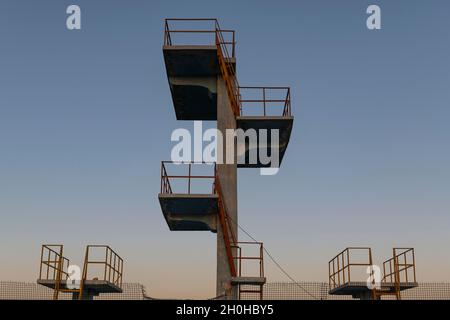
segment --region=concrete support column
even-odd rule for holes
[[[221,184],[223,195],[223,201],[229,216],[236,224],[231,223],[231,229],[237,240],[237,224],[238,219],[237,210],[237,175],[236,148],[234,143],[233,150],[227,152],[234,152],[234,159],[233,164],[225,164],[227,156],[226,145],[226,129],[236,129],[236,123],[235,116],[233,112],[227,92],[226,84],[220,74],[217,80],[217,129],[223,134],[224,141],[222,157],[224,164],[218,164],[217,171]],[[217,235],[217,275],[216,292],[217,296],[226,295],[231,295],[231,299],[237,299],[238,293],[236,286],[231,287],[231,276],[222,229],[218,226]]]
[[[83,293],[82,300],[94,300],[94,297],[98,295],[98,293],[93,292],[90,290],[84,290]],[[72,300],[79,300],[79,294],[78,292],[74,292],[73,294],[72,292]]]
[[[364,291],[360,293],[357,297],[358,298],[361,300],[374,300],[373,294],[372,291],[373,290],[366,290],[368,291]],[[376,300],[381,300],[378,298],[374,299]]]

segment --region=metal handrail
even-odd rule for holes
[[[242,277],[242,270],[243,260],[259,260],[259,277],[264,277],[264,254],[263,243],[261,242],[242,242],[242,241],[236,243],[230,246],[234,249],[236,249],[236,255],[232,258],[237,261],[238,265],[238,275]],[[242,247],[248,245],[258,245],[259,247],[259,255],[257,256],[243,256],[242,253]]]
[[[236,45],[235,36],[235,30],[226,29],[222,29],[219,24],[218,20],[214,18],[166,18],[165,21],[164,40],[164,44],[169,46],[174,45],[173,40],[172,42],[171,34],[182,33],[208,33],[213,34],[220,33],[221,41],[220,43],[226,47],[223,48],[226,52],[228,54],[228,46],[232,45],[231,46],[231,55],[228,55],[233,58],[235,57],[235,43]],[[170,27],[170,22],[176,22],[174,21],[195,22],[204,21],[213,23],[212,29],[174,29]],[[224,34],[230,34],[233,39],[230,41],[225,41],[223,35]],[[210,44],[216,45],[215,38],[213,43]]]
[[[233,257],[233,261],[236,261],[238,265],[238,276],[241,277],[243,276],[243,272],[242,272],[244,261],[255,261],[255,260],[259,261],[259,277],[262,278],[264,277],[264,255],[263,243],[254,241],[256,242],[238,242],[231,246],[235,252],[235,256]],[[263,298],[263,284],[261,284],[258,289],[249,289],[243,288],[239,284],[238,293],[238,299],[242,299],[241,298],[242,293],[250,293],[255,294],[255,293],[259,294],[259,299],[262,300]],[[259,255],[255,256],[243,256],[242,251],[243,246],[247,246],[248,245],[259,245]]]
[[[383,277],[382,282],[386,283],[387,282],[393,283],[402,282],[402,275],[406,282],[417,282],[416,280],[415,259],[414,248],[393,248],[393,257],[387,260],[383,264]],[[409,278],[409,271],[412,271],[412,279]]]
[[[266,117],[268,108],[273,108],[280,105],[283,109],[281,115],[287,117],[291,116],[291,102],[290,89],[289,87],[271,86],[239,86],[240,102],[240,114],[243,115],[246,108],[250,104],[254,105],[255,104],[263,109],[262,115]],[[244,97],[248,91],[258,91],[260,98],[256,99],[248,99]],[[273,92],[277,92],[277,99],[268,99],[267,96]]]
[[[230,225],[230,219],[223,200],[223,196],[222,189],[219,177],[217,170],[215,170],[215,178],[213,186],[213,193],[218,194],[218,216],[219,220],[222,230],[227,258],[229,265],[231,276],[235,277],[237,274],[236,267],[234,262],[232,246],[236,243],[236,238]]]
[[[61,245],[46,244],[41,246],[41,256],[39,276],[39,280],[53,280],[57,281],[60,276],[62,280],[67,280],[69,275],[67,271],[70,261],[63,256],[63,246]],[[61,274],[58,277],[58,272]]]
[[[104,269],[103,278],[97,279],[100,280],[107,281],[114,284],[119,287],[123,286],[122,285],[123,267],[123,259],[112,249],[107,245],[88,245],[86,248],[85,259],[83,271],[83,279],[87,280],[89,266],[94,264],[99,265],[104,265]],[[91,252],[96,249],[101,249],[105,251],[105,255],[104,260],[91,260]]]
[[[342,251],[329,261],[329,289],[331,290],[351,282],[351,267],[369,267],[373,265],[372,255],[371,248],[367,247],[348,247]],[[350,256],[350,251],[362,250],[367,251],[368,257],[368,262],[358,263],[352,262]]]
[[[48,244],[46,245],[42,245],[41,250],[41,258],[39,276],[39,280],[51,280],[55,282],[54,285],[53,299],[57,301],[61,288],[61,283],[64,279],[66,282],[69,277],[67,270],[69,266],[70,261],[63,256],[63,245]],[[46,273],[44,278],[43,273]],[[74,291],[72,290],[64,290],[67,291]],[[47,257],[45,260],[45,256]]]
[[[160,194],[173,194],[172,187],[170,183],[170,179],[183,179],[187,180],[187,190],[186,194],[192,194],[191,191],[192,179],[211,179],[213,187],[212,188],[214,194],[214,181],[216,177],[216,166],[214,162],[187,162],[165,161],[161,161],[161,183]],[[214,165],[214,175],[192,175],[192,165],[197,165],[202,164]],[[170,175],[167,173],[166,164],[184,165],[188,165],[188,175]]]

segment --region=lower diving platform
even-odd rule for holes
[[[113,250],[107,245],[87,245],[85,253],[84,262],[82,267],[70,264],[70,260],[65,257],[63,253],[63,245],[59,244],[43,244],[41,251],[41,257],[39,277],[36,283],[55,291],[53,297],[56,301],[59,297],[59,293],[72,294],[72,299],[77,300],[91,300],[100,294],[122,293],[123,259]]]
[[[401,300],[401,292],[418,286],[416,278],[415,261],[414,248],[393,248],[393,256],[384,262],[382,268],[375,266],[372,257],[372,250],[368,247],[348,247],[341,252],[329,261],[329,295],[347,295],[364,300],[379,300],[383,296],[391,295]],[[378,273],[380,277],[376,283],[375,278]],[[368,283],[367,279],[370,276],[373,281]]]

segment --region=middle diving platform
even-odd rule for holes
[[[218,196],[214,191],[215,167],[215,163],[178,163],[170,161],[163,161],[161,165],[161,190],[158,197],[163,214],[171,231],[210,231],[215,233],[217,229]],[[193,170],[203,171],[197,174]]]

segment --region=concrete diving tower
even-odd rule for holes
[[[260,168],[265,167],[278,167],[283,159],[291,134],[293,122],[290,100],[290,89],[285,87],[240,87],[236,75],[235,34],[233,30],[221,29],[217,19],[165,19],[165,26],[163,50],[165,66],[177,120],[206,120],[217,121],[217,129],[222,135],[225,145],[229,147],[230,130],[237,135],[231,138],[238,143],[237,148],[224,148],[218,151],[223,159],[238,160],[218,163],[212,176],[202,176],[191,174],[191,164],[187,175],[168,174],[165,165],[169,162],[163,162],[161,169],[161,190],[158,196],[163,213],[170,230],[179,231],[208,231],[217,232],[217,266],[216,289],[217,296],[226,299],[241,298],[241,293],[251,293],[262,298],[265,281],[263,263],[263,244],[251,241],[250,245],[258,245],[258,253],[249,257],[241,255],[242,247],[248,244],[238,241],[237,175],[238,167]],[[213,178],[213,188],[209,183],[208,190],[200,192],[191,190],[191,180],[201,181],[207,178]],[[242,261],[248,264],[256,263],[258,266],[249,274],[242,274]],[[179,27],[186,23],[192,25],[209,24],[209,28]],[[178,180],[184,181],[188,188],[179,190],[175,185]]]
[[[94,297],[104,293],[122,293],[122,289],[123,259],[107,245],[88,245],[86,248],[84,262],[82,270],[79,270],[80,274],[69,269],[70,264],[69,260],[63,254],[63,245],[42,245],[39,278],[36,283],[54,290],[54,300],[58,299],[60,293],[72,293],[72,300],[92,300]]]
[[[393,248],[393,257],[384,262],[381,278],[379,283],[375,283],[375,278],[372,278],[371,287],[367,284],[367,279],[370,275],[367,270],[374,272],[371,248],[365,247],[350,247],[345,249],[329,261],[329,294],[334,295],[350,295],[354,298],[358,298],[362,300],[380,300],[382,296],[393,296],[400,301],[401,297],[401,292],[418,286],[416,279],[414,248]]]
[[[177,163],[169,161],[162,161],[161,168],[161,190],[158,197],[163,214],[168,225],[171,231],[206,231],[217,232],[218,195],[214,193],[213,186],[215,175],[215,166],[212,164],[203,164],[203,166],[214,166],[214,173],[210,175],[192,175],[192,167],[202,165],[190,163],[186,164]],[[169,175],[166,167],[177,165],[188,168],[188,173],[183,175]],[[201,193],[196,193],[195,188],[199,178],[208,183],[206,188],[204,187]],[[179,183],[185,183],[183,187],[178,189],[183,191],[175,194],[172,188],[179,187]],[[212,191],[209,193],[205,193],[208,189]],[[195,181],[193,185],[191,181]]]

